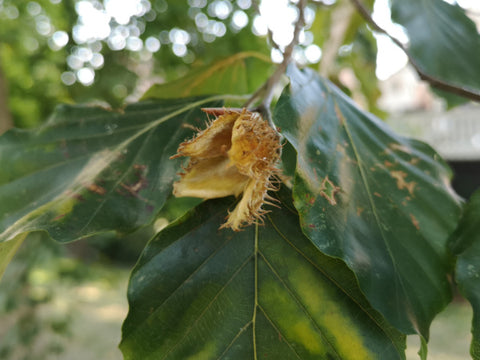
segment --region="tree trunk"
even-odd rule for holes
[[[13,123],[11,115],[8,109],[8,88],[7,83],[0,65],[0,134],[3,134],[7,130],[12,127],[13,127]]]

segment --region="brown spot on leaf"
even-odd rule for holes
[[[389,148],[396,151],[400,151],[409,154],[411,154],[411,149],[404,145],[396,143],[391,143],[389,146]]]
[[[308,204],[312,206],[315,202],[316,198],[311,196],[310,192],[305,194],[306,201]]]
[[[387,160],[385,160],[384,163],[385,166],[388,167],[392,167],[394,164],[391,162]]]
[[[413,192],[416,185],[416,182],[410,181],[412,182],[408,182],[404,179],[408,176],[405,172],[401,171],[391,171],[390,174],[393,178],[397,180],[397,186],[399,190],[406,189],[407,189],[409,193],[413,196]]]
[[[320,195],[326,199],[331,205],[336,205],[337,203],[335,196],[341,189],[337,186],[329,179],[327,175],[322,182],[320,189]]]
[[[138,180],[133,183],[128,184],[122,183],[119,185],[124,189],[131,195],[135,197],[139,198],[147,202],[147,200],[139,196],[139,192],[144,189],[148,187],[148,180],[145,176],[145,171],[146,173],[147,166],[142,164],[133,164],[133,168],[135,171],[135,176]],[[121,194],[123,192],[117,191]]]
[[[357,216],[361,216],[361,215],[364,211],[365,209],[361,207],[357,207],[356,214],[357,212]]]
[[[139,192],[143,189],[148,187],[148,182],[145,178],[140,178],[136,183],[130,184],[126,184],[122,183],[119,185],[121,185],[123,189],[127,190],[128,193],[133,196],[138,197]]]
[[[81,202],[85,201],[85,199],[81,194],[75,193],[71,195],[72,197],[73,198]]]
[[[56,221],[66,216],[66,214],[61,214],[59,215],[54,218],[53,217],[53,221]]]
[[[143,172],[146,168],[146,165],[140,164],[134,164],[133,167],[135,170],[139,170]]]
[[[418,221],[413,214],[410,214],[410,216],[412,223],[418,231],[419,230],[420,230],[419,222]]]
[[[336,115],[339,120],[341,125],[343,125],[345,122],[345,118],[342,113],[337,104],[335,104],[335,111]]]
[[[93,183],[88,186],[87,185],[87,189],[91,192],[95,193],[102,196],[106,194],[106,189],[94,183]]]
[[[142,183],[143,182],[138,182],[130,185],[122,183],[119,185],[124,189],[131,195],[135,197],[139,197],[138,193],[141,192],[139,191],[147,186]]]
[[[382,198],[382,195],[380,193],[376,192],[374,192],[374,195],[380,198]]]

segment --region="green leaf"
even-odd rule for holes
[[[114,230],[123,232],[130,231],[151,221],[171,193],[171,185],[181,167],[181,160],[168,160],[176,151],[179,143],[192,135],[192,126],[203,127],[206,117],[199,109],[203,106],[220,106],[220,97],[143,102],[129,106],[120,112],[85,106],[60,106],[46,125],[34,131],[13,130],[0,137],[0,161],[2,168],[0,179],[0,242],[11,239],[22,233],[35,230],[47,230],[53,238],[59,241],[69,241],[100,232]]]
[[[405,337],[392,328],[372,309],[359,290],[353,275],[341,261],[322,255],[302,234],[296,213],[285,205],[269,214],[263,226],[252,226],[241,232],[217,229],[224,220],[231,199],[205,202],[181,220],[159,234],[148,244],[131,276],[128,292],[130,310],[123,326],[123,336],[120,347],[126,359],[303,359],[404,359]]]
[[[442,0],[391,0],[392,20],[403,26],[409,36],[409,52],[423,72],[458,87],[464,87],[472,89],[478,93],[480,92],[480,68],[474,59],[480,59],[480,36],[474,22],[466,16],[465,11],[457,4],[450,4]],[[446,98],[454,104],[459,102],[461,98],[450,95]]]
[[[0,279],[1,279],[9,263],[12,259],[18,249],[23,242],[27,234],[25,233],[20,235],[8,242],[0,243]]]
[[[446,244],[448,236],[456,225],[460,210],[457,198],[449,186],[450,170],[435,152],[426,144],[397,136],[383,123],[372,115],[362,111],[332,84],[309,69],[302,71],[292,66],[288,71],[291,83],[279,100],[274,113],[274,122],[282,129],[282,133],[297,151],[297,171],[294,188],[295,206],[299,212],[303,231],[323,253],[343,259],[356,275],[367,298],[392,324],[405,333],[417,332],[427,338],[430,321],[452,299],[447,275],[452,265]]]
[[[470,350],[474,360],[480,359],[480,220],[480,191],[477,191],[471,198],[466,207],[458,227],[451,239],[452,250],[458,255],[456,266],[456,280],[460,290],[464,296],[468,299],[472,306],[473,310],[472,333],[473,337]]]
[[[175,98],[211,94],[246,94],[251,93],[257,89],[267,78],[272,66],[270,59],[263,54],[252,52],[243,52],[219,61],[211,65],[203,66],[191,71],[185,76],[179,79],[163,84],[154,85],[144,94],[143,99],[150,99],[154,98],[158,99]]]

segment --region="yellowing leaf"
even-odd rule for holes
[[[404,360],[405,337],[389,326],[379,314],[371,308],[359,289],[355,278],[342,261],[322,255],[302,233],[297,216],[291,209],[291,192],[279,190],[282,208],[275,209],[267,215],[263,226],[250,227],[241,232],[221,231],[217,230],[231,201],[223,199],[207,201],[151,240],[133,272],[129,287],[129,313],[124,323],[121,347],[125,360],[136,359],[217,359],[246,360],[264,359],[301,360],[335,359],[362,360]]]

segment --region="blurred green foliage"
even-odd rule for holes
[[[160,82],[178,77],[185,72],[192,62],[202,65],[243,50],[256,50],[268,54],[267,45],[264,39],[253,36],[250,29],[235,30],[229,25],[234,12],[241,9],[234,3],[229,11],[230,16],[223,19],[208,14],[208,6],[213,1],[174,1],[170,0],[134,1],[140,9],[138,15],[131,16],[126,23],[118,24],[118,19],[109,14],[108,1],[84,0],[0,0],[0,70],[5,77],[8,90],[8,106],[16,127],[33,127],[46,119],[59,102],[94,102],[107,103],[113,107],[121,107],[126,97],[139,85],[139,79],[156,79]],[[83,24],[81,14],[107,15],[109,33],[84,35],[87,24]],[[83,70],[90,77],[93,71],[95,79],[93,83],[79,81],[79,74]],[[175,50],[175,36],[187,46]],[[248,7],[245,12],[252,16],[251,3],[247,2]],[[64,45],[66,33],[69,41]]]
[[[257,26],[259,1],[239,0],[132,0],[124,4],[115,0],[0,0],[0,72],[5,80],[0,86],[8,89],[8,110],[16,127],[34,127],[45,121],[58,103],[99,103],[119,109],[126,101],[138,99],[153,83],[161,83],[179,78],[192,68],[199,68],[242,51],[254,51],[270,56],[273,42],[266,34],[266,29]],[[329,75],[334,80],[342,68],[352,68],[357,76],[367,99],[374,99],[365,105],[375,108],[374,100],[377,96],[375,72],[360,69],[374,69],[376,45],[372,35],[356,35],[359,21],[358,14],[351,21],[344,39],[339,45],[356,55],[337,58]],[[308,6],[307,25],[297,50],[296,60],[305,65],[317,66],[307,59],[303,50],[312,45],[322,48],[329,38],[329,32],[332,25],[332,15],[342,2],[311,1]],[[292,9],[296,9],[292,1]]]
[[[43,233],[36,233],[28,236],[29,246],[22,247],[6,271],[4,280],[0,284],[0,315],[2,322],[0,329],[0,359],[44,359],[50,354],[60,354],[63,350],[59,343],[53,340],[39,346],[42,333],[50,332],[61,338],[69,335],[69,315],[65,314],[43,318],[39,312],[42,305],[50,302],[54,299],[56,290],[51,281],[65,265],[61,264],[59,255],[65,252]]]

